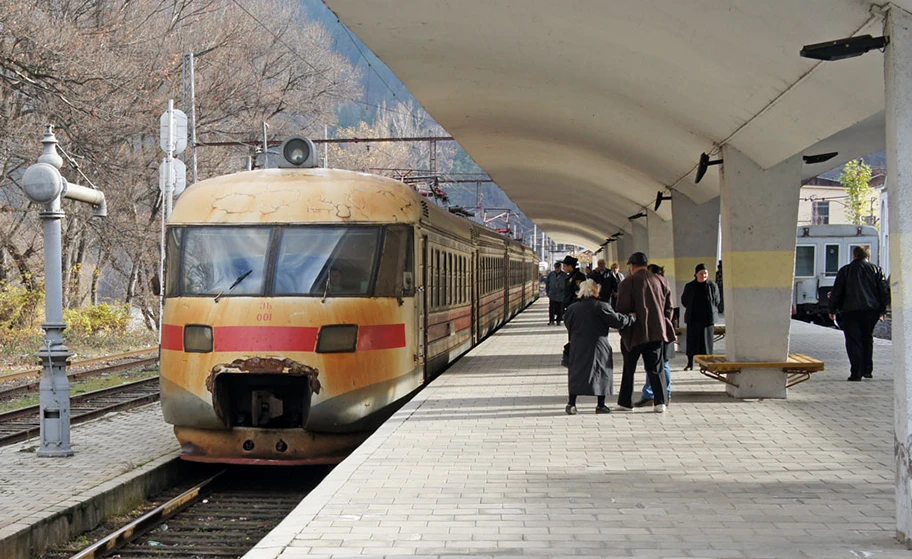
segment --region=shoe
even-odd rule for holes
[[[555,324],[553,322],[549,322],[548,324],[549,326]]]
[[[631,412],[635,410],[631,407],[628,407],[619,405],[612,408],[611,409],[612,411],[617,412]]]
[[[658,404],[654,406],[654,410],[652,410],[656,413],[664,413],[666,409],[666,405],[664,404]]]
[[[851,376],[847,378],[847,381],[856,382],[860,382],[862,379],[862,377],[859,377]]]
[[[636,408],[644,407],[652,404],[654,400],[651,398],[642,398],[642,399],[635,403],[634,403],[633,407]]]
[[[600,406],[596,407],[595,412],[597,414],[607,414],[611,412],[610,408],[606,406]]]
[[[567,405],[565,409],[566,414],[569,415],[574,415],[578,414],[576,406],[572,405]]]
[[[863,375],[863,378],[868,379],[872,379],[873,377],[872,373],[867,373]]]

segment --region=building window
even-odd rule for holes
[[[815,225],[829,224],[829,201],[812,201],[812,224]]]

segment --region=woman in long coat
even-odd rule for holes
[[[577,414],[576,401],[578,395],[594,395],[598,397],[596,413],[609,413],[610,409],[605,404],[605,396],[613,394],[613,364],[612,351],[608,339],[609,328],[625,328],[634,322],[634,316],[616,313],[608,303],[598,300],[600,285],[592,280],[586,280],[580,284],[577,302],[568,307],[564,315],[564,322],[569,334],[570,345],[568,375],[569,401],[565,412],[570,415]]]
[[[686,350],[688,362],[684,370],[693,369],[693,361],[694,355],[713,354],[714,329],[721,303],[720,291],[717,285],[708,279],[708,271],[703,263],[696,265],[694,280],[686,284],[681,297],[682,304],[685,308],[684,320],[687,327]]]

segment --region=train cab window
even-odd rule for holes
[[[816,247],[813,245],[800,245],[796,247],[795,274],[796,277],[811,277],[815,276],[815,267]]]
[[[288,227],[284,231],[279,245],[275,276],[275,295],[342,296],[360,296],[369,295],[378,245],[380,227],[310,227]]]
[[[380,297],[406,297],[414,295],[413,235],[410,226],[388,226],[385,231],[374,295]]]
[[[174,297],[180,295],[180,252],[181,240],[183,229],[178,227],[173,227],[168,230],[166,247],[165,282],[165,297]]]
[[[825,247],[825,276],[836,276],[839,269],[839,250],[840,246],[837,244],[827,244]]]
[[[262,294],[266,267],[266,259],[272,228],[264,227],[233,227],[187,227],[183,234],[184,252],[181,267],[181,295],[220,295],[225,297]]]

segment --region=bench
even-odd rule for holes
[[[714,326],[714,341],[717,342],[725,337],[726,329],[725,325]],[[686,339],[687,327],[680,327],[675,329],[675,334],[680,340],[681,338]]]
[[[809,379],[811,374],[824,370],[824,363],[814,358],[801,354],[789,354],[786,362],[729,362],[724,355],[694,355],[694,361],[699,365],[701,374],[711,378],[733,386],[738,386],[737,382],[723,375],[740,373],[742,369],[779,369],[788,375],[786,387],[791,387]]]

